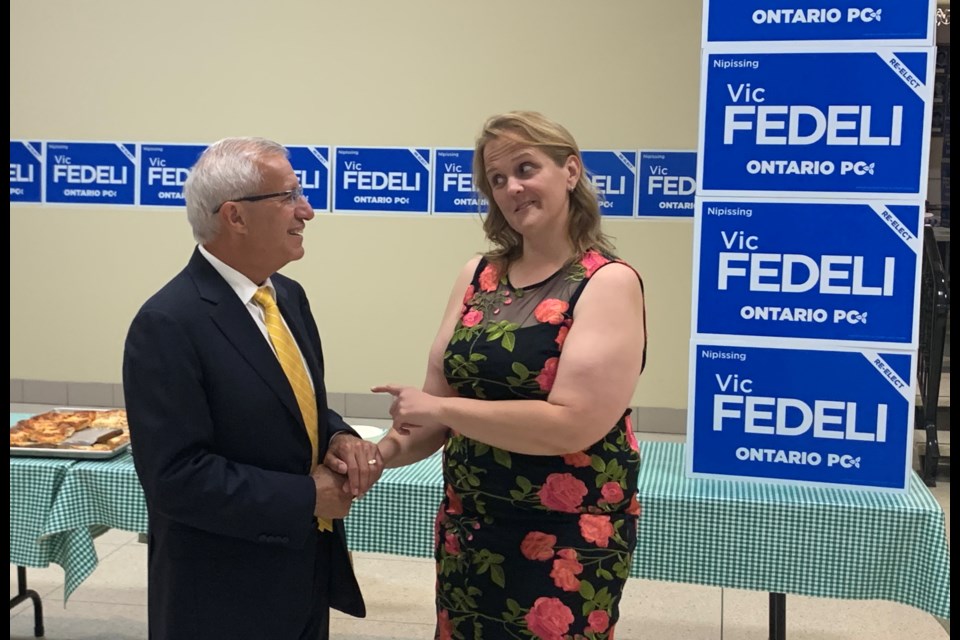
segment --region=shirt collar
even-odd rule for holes
[[[256,291],[263,286],[267,285],[276,301],[276,291],[269,277],[261,285],[257,285],[244,275],[212,254],[201,245],[198,245],[198,249],[201,254],[221,276],[234,291],[245,305],[250,304]]]

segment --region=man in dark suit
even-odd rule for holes
[[[149,511],[148,612],[150,637],[154,640],[314,640],[328,638],[329,607],[362,618],[366,609],[349,560],[342,521],[353,499],[362,495],[379,477],[383,466],[375,444],[363,441],[326,403],[320,337],[302,286],[276,271],[304,254],[302,231],[314,214],[303,194],[283,146],[261,138],[231,138],[214,143],[200,157],[184,187],[188,218],[198,245],[186,267],[141,307],[129,330],[124,350],[123,381],[134,459]],[[273,321],[257,290],[263,288],[280,309]],[[283,346],[272,331],[279,329],[294,339]],[[299,385],[289,367],[300,368]]]

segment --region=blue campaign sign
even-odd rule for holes
[[[691,378],[687,430],[687,473],[693,476],[799,482],[859,488],[906,490],[910,470],[915,386],[915,351],[807,350],[692,341],[690,361]]]
[[[694,195],[696,191],[696,167],[697,155],[695,151],[664,151],[640,150],[640,167],[638,216],[694,217]]]
[[[47,142],[46,147],[46,202],[55,203],[135,205],[136,170],[137,166],[136,145],[131,143],[67,142]]]
[[[488,208],[488,201],[474,187],[472,176],[473,149],[461,148],[438,148],[434,150],[433,195],[433,213],[459,213],[476,214],[486,212]]]
[[[618,216],[633,217],[636,211],[637,151],[601,150],[582,151],[583,161],[590,180],[598,192],[601,215],[606,216]]]
[[[367,211],[429,213],[430,168],[430,150],[425,148],[407,148],[339,147],[335,150],[335,170],[334,211]]]
[[[329,211],[329,203],[330,149],[325,146],[288,146],[290,162],[314,211]]]
[[[919,46],[933,46],[935,0],[801,0],[753,0],[732,2],[717,0],[704,0],[703,46],[716,43],[853,41],[862,43]]]
[[[917,347],[921,245],[922,205],[917,204],[844,201],[792,200],[763,201],[698,199],[694,243],[694,334],[823,340],[860,347],[869,346],[901,349]]]
[[[700,141],[698,164],[698,195],[751,195],[828,197],[837,195],[916,199],[926,192],[934,56],[931,48],[907,50],[879,49],[840,51],[808,50],[768,52],[756,48],[742,53],[703,53]]]
[[[140,195],[139,204],[145,206],[158,206],[181,207],[186,206],[182,190],[191,169],[205,149],[207,145],[163,144],[143,143],[140,146]]]
[[[23,202],[40,203],[42,199],[43,150],[43,143],[36,141],[10,141],[10,202]]]

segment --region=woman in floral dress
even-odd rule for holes
[[[512,112],[488,119],[475,147],[474,182],[490,204],[483,226],[493,249],[467,263],[458,277],[430,355],[423,389],[389,384],[373,390],[393,394],[394,429],[379,444],[387,468],[422,460],[442,446],[445,495],[435,522],[437,575],[437,639],[613,639],[623,589],[630,567],[640,509],[636,496],[640,453],[631,428],[628,406],[644,364],[646,340],[643,288],[637,272],[614,256],[612,246],[601,231],[598,199],[584,170],[577,143],[563,127],[534,112]]]

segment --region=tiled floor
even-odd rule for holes
[[[130,640],[146,638],[146,549],[135,533],[111,530],[95,541],[100,562],[95,572],[75,591],[66,607],[63,603],[63,572],[59,566],[28,570],[28,585],[43,597],[46,638],[61,640]],[[617,640],[767,640],[767,593],[630,579],[625,590]],[[367,603],[368,618],[359,620],[334,612],[332,622],[332,638],[358,640],[408,640],[433,638],[433,563],[429,560],[377,554],[354,553],[355,568]],[[788,595],[786,621],[788,640],[936,640],[950,637],[943,624],[922,611],[904,605],[883,601],[846,601]],[[11,640],[26,640],[33,637],[33,610],[27,602],[11,610]],[[949,517],[949,481],[940,481],[932,491]],[[16,569],[10,566],[10,593],[16,592]],[[643,439],[679,439],[655,434],[640,434]],[[29,411],[36,407],[11,404],[11,411]],[[384,425],[383,421],[361,420],[365,424]]]

